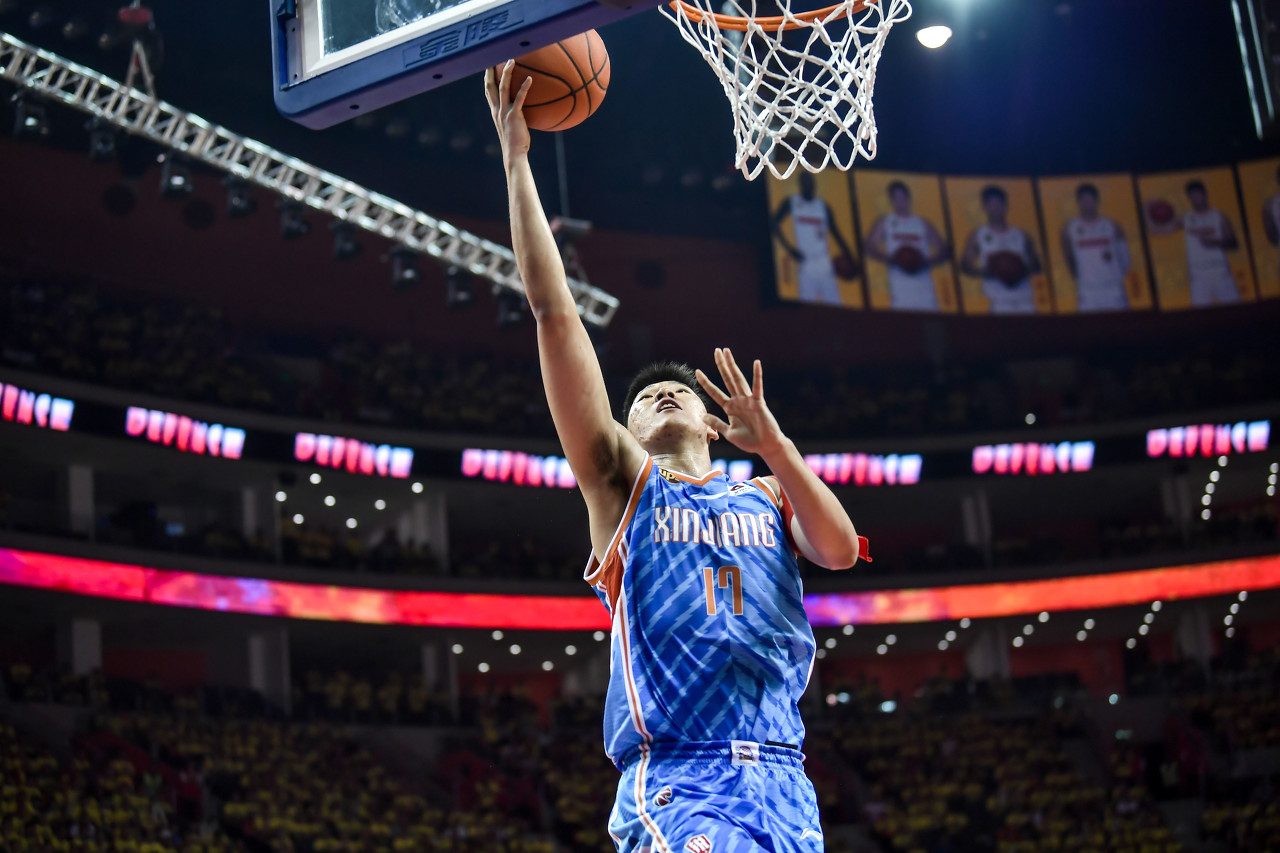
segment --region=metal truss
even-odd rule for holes
[[[103,119],[131,134],[145,137],[180,153],[439,260],[444,265],[458,266],[505,289],[524,294],[513,251],[399,202],[180,109],[90,69],[0,32],[0,76],[33,92]],[[586,283],[570,278],[568,284],[584,322],[603,328],[609,324],[620,302],[613,296]]]

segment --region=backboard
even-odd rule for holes
[[[660,0],[636,0],[623,9],[592,0],[270,0],[275,103],[282,115],[313,129],[325,128],[411,96],[479,72],[485,68],[575,34],[601,26],[656,6]]]

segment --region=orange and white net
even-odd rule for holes
[[[735,166],[751,181],[767,168],[778,179],[788,178],[799,165],[813,173],[829,166],[848,171],[859,157],[870,160],[876,154],[876,128],[872,102],[878,61],[891,26],[911,16],[909,0],[846,0],[814,14],[790,10],[791,0],[777,0],[782,15],[757,16],[758,0],[677,0],[660,8],[717,73],[732,109],[736,147]]]

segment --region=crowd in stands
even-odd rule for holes
[[[109,294],[90,283],[0,272],[0,364],[169,397],[281,414],[440,431],[522,436],[554,435],[535,362],[435,351],[406,341],[376,342],[348,333],[326,341],[233,327],[215,306]],[[1039,426],[1104,422],[1150,414],[1181,413],[1269,400],[1280,381],[1280,365],[1261,347],[1236,340],[1227,345],[1203,344],[1166,350],[1096,350],[1087,355],[1068,354],[1047,368],[1003,364],[809,369],[800,372],[771,367],[770,405],[794,438],[823,440],[928,435],[1001,429],[1021,425],[1026,412],[1036,413]],[[611,390],[621,394],[630,376],[610,376]]]
[[[0,711],[0,847],[4,853],[51,850],[189,851],[193,853],[277,853],[447,850],[465,853],[594,853],[611,847],[605,828],[618,776],[600,748],[600,697],[561,697],[540,708],[516,688],[473,693],[456,723],[420,680],[389,672],[380,677],[312,669],[295,687],[292,720],[242,691],[167,692],[154,683],[125,686],[88,679],[34,678],[31,668],[16,664],[2,672],[9,699],[89,705],[93,722],[60,758],[17,732]],[[1252,652],[1235,643],[1209,669],[1190,661],[1173,665],[1162,737],[1144,745],[1120,738],[1090,717],[1074,676],[1052,675],[978,683],[940,671],[910,696],[886,697],[875,680],[826,678],[827,701],[807,712],[806,770],[816,785],[833,853],[848,850],[839,827],[860,826],[884,853],[1034,853],[1038,851],[1176,853],[1189,837],[1175,837],[1161,804],[1200,800],[1199,838],[1239,851],[1274,851],[1280,838],[1273,755],[1280,746],[1280,646]],[[433,770],[409,777],[392,770],[393,760],[359,738],[360,726],[388,724],[446,726]]]

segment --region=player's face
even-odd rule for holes
[[[997,196],[990,196],[983,201],[983,207],[990,221],[1002,223],[1006,217],[1007,211],[1007,205],[1004,199]]]
[[[800,186],[800,192],[805,199],[811,200],[815,197],[816,187],[814,176],[807,172],[803,172],[800,176],[799,182]]]
[[[1087,218],[1092,218],[1096,216],[1098,212],[1098,198],[1091,193],[1085,192],[1077,195],[1077,201],[1081,215]]]
[[[1193,208],[1198,211],[1202,211],[1207,208],[1207,195],[1205,191],[1197,188],[1187,191],[1188,198]]]
[[[664,381],[648,386],[640,391],[633,403],[628,418],[628,429],[646,451],[651,453],[669,451],[690,442],[707,442],[713,431],[701,420],[707,411],[700,397],[684,384],[676,381]]]
[[[890,202],[894,213],[900,216],[905,216],[909,214],[911,210],[911,199],[909,194],[901,190],[895,189],[890,195]]]

